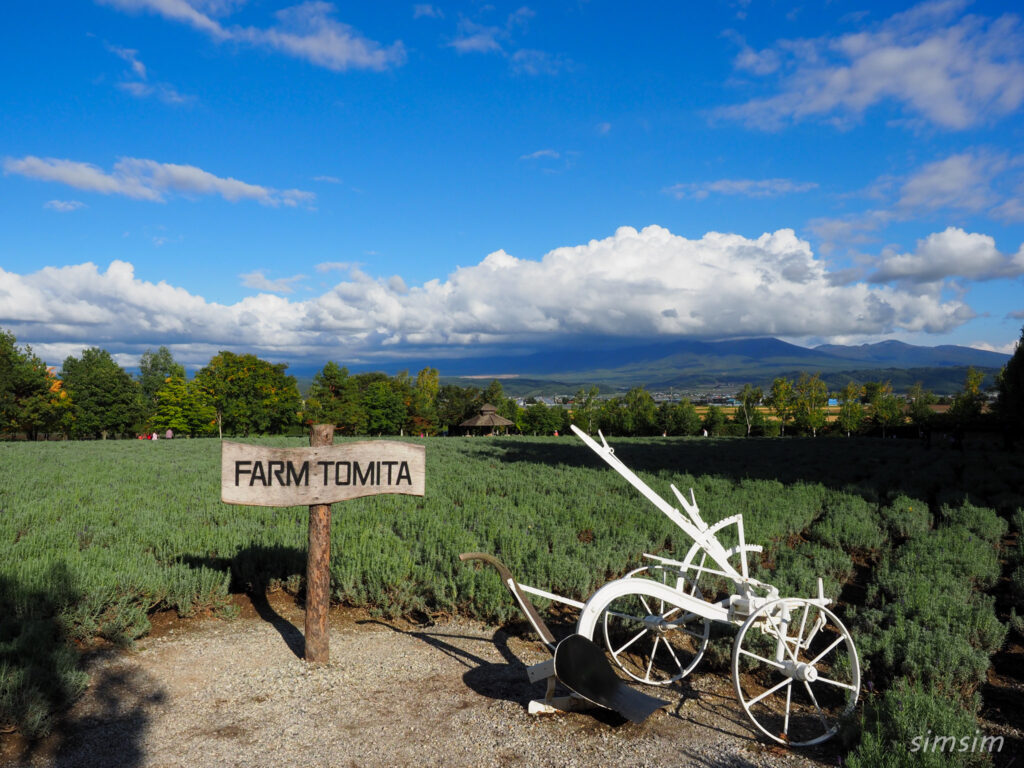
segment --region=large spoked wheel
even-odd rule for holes
[[[703,600],[696,584],[683,578],[677,569],[655,565],[634,570],[621,581],[632,589],[609,600],[600,610],[600,621],[606,646],[614,662],[630,677],[645,684],[667,685],[684,677],[691,672],[701,659],[708,644],[710,621],[672,601],[664,589],[655,594],[644,586],[650,581],[697,600]]]
[[[791,746],[807,746],[823,742],[837,733],[842,721],[855,709],[860,687],[859,662],[854,644],[849,632],[833,612],[806,600],[786,598],[766,604],[751,614],[739,630],[734,643],[732,663],[733,682],[740,702],[755,727],[774,741]]]

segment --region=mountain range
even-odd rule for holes
[[[719,341],[682,340],[630,345],[601,342],[551,348],[539,352],[427,362],[439,369],[444,379],[482,386],[492,377],[501,379],[508,394],[536,394],[556,390],[564,392],[582,385],[596,384],[609,391],[640,385],[652,390],[729,388],[745,382],[767,387],[775,376],[797,377],[801,371],[819,372],[832,389],[839,389],[848,381],[890,380],[898,392],[918,381],[938,393],[952,393],[961,387],[968,366],[985,371],[988,384],[1010,357],[1006,354],[953,345],[917,346],[894,340],[856,346],[830,344],[807,348],[770,338]],[[411,371],[418,370],[411,361],[405,361]]]

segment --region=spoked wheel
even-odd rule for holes
[[[791,746],[808,746],[828,740],[838,731],[842,719],[852,713],[856,705],[860,687],[859,661],[850,633],[832,611],[803,599],[780,599],[764,605],[750,615],[738,632],[734,643],[732,663],[733,680],[739,700],[750,719],[761,732],[777,742]]]
[[[645,684],[666,685],[683,678],[697,665],[708,644],[710,621],[672,601],[671,594],[675,591],[700,601],[702,597],[695,583],[687,581],[676,569],[657,565],[635,570],[622,579],[624,593],[614,597],[599,609],[605,644],[615,663],[630,677]],[[662,589],[655,593],[644,587],[651,582],[670,588],[671,592]]]

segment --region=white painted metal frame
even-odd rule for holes
[[[851,635],[835,614],[826,608],[832,601],[824,596],[820,577],[816,598],[779,598],[778,589],[751,576],[747,554],[762,552],[762,547],[746,543],[742,515],[731,515],[709,526],[701,516],[692,489],[688,500],[674,485],[670,487],[683,512],[665,500],[618,459],[600,431],[600,444],[573,424],[575,434],[694,541],[682,561],[645,553],[652,564],[602,586],[585,603],[520,583],[521,591],[580,610],[577,633],[594,640],[603,621],[603,634],[609,644],[608,617],[635,623],[636,631],[619,648],[609,647],[613,660],[635,680],[662,685],[675,682],[693,670],[706,648],[710,622],[738,626],[732,657],[732,676],[739,701],[757,729],[773,740],[791,746],[813,745],[832,737],[855,708],[859,692],[859,662]],[[809,693],[812,733],[798,736],[790,733],[794,688]],[[705,600],[697,587],[700,578],[721,577],[732,583],[731,594],[716,602]],[[629,671],[621,659],[625,650],[642,639],[651,645],[645,670]],[[782,678],[770,687],[753,695],[744,688],[752,664]],[[844,700],[827,712],[820,704],[813,688],[818,685],[846,691]],[[692,658],[680,660],[669,639],[673,632],[691,636]],[[783,711],[781,729],[767,727],[779,711],[761,712],[785,690],[785,702],[774,709]],[[631,616],[612,607],[618,600],[631,600],[648,614]],[[738,544],[727,548],[716,537],[729,526],[736,526]],[[653,675],[653,666],[660,647],[670,669],[661,677]],[[804,657],[825,631],[834,639],[814,656]],[[819,671],[832,663],[846,679],[832,679]],[[674,585],[646,577],[648,571],[673,575]],[[791,617],[803,615],[795,636],[790,636]],[[761,655],[761,647],[775,643],[774,659]],[[807,626],[807,617],[813,610],[817,619]],[[553,704],[550,689],[544,705]],[[550,711],[539,702],[536,711]]]

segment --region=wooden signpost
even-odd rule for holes
[[[382,440],[333,445],[333,425],[314,425],[311,429],[310,448],[283,449],[229,442],[222,442],[222,501],[226,503],[261,506],[309,506],[309,547],[308,551],[305,626],[305,660],[326,663],[329,659],[328,615],[331,503],[369,495],[386,494],[425,495],[425,446]]]

